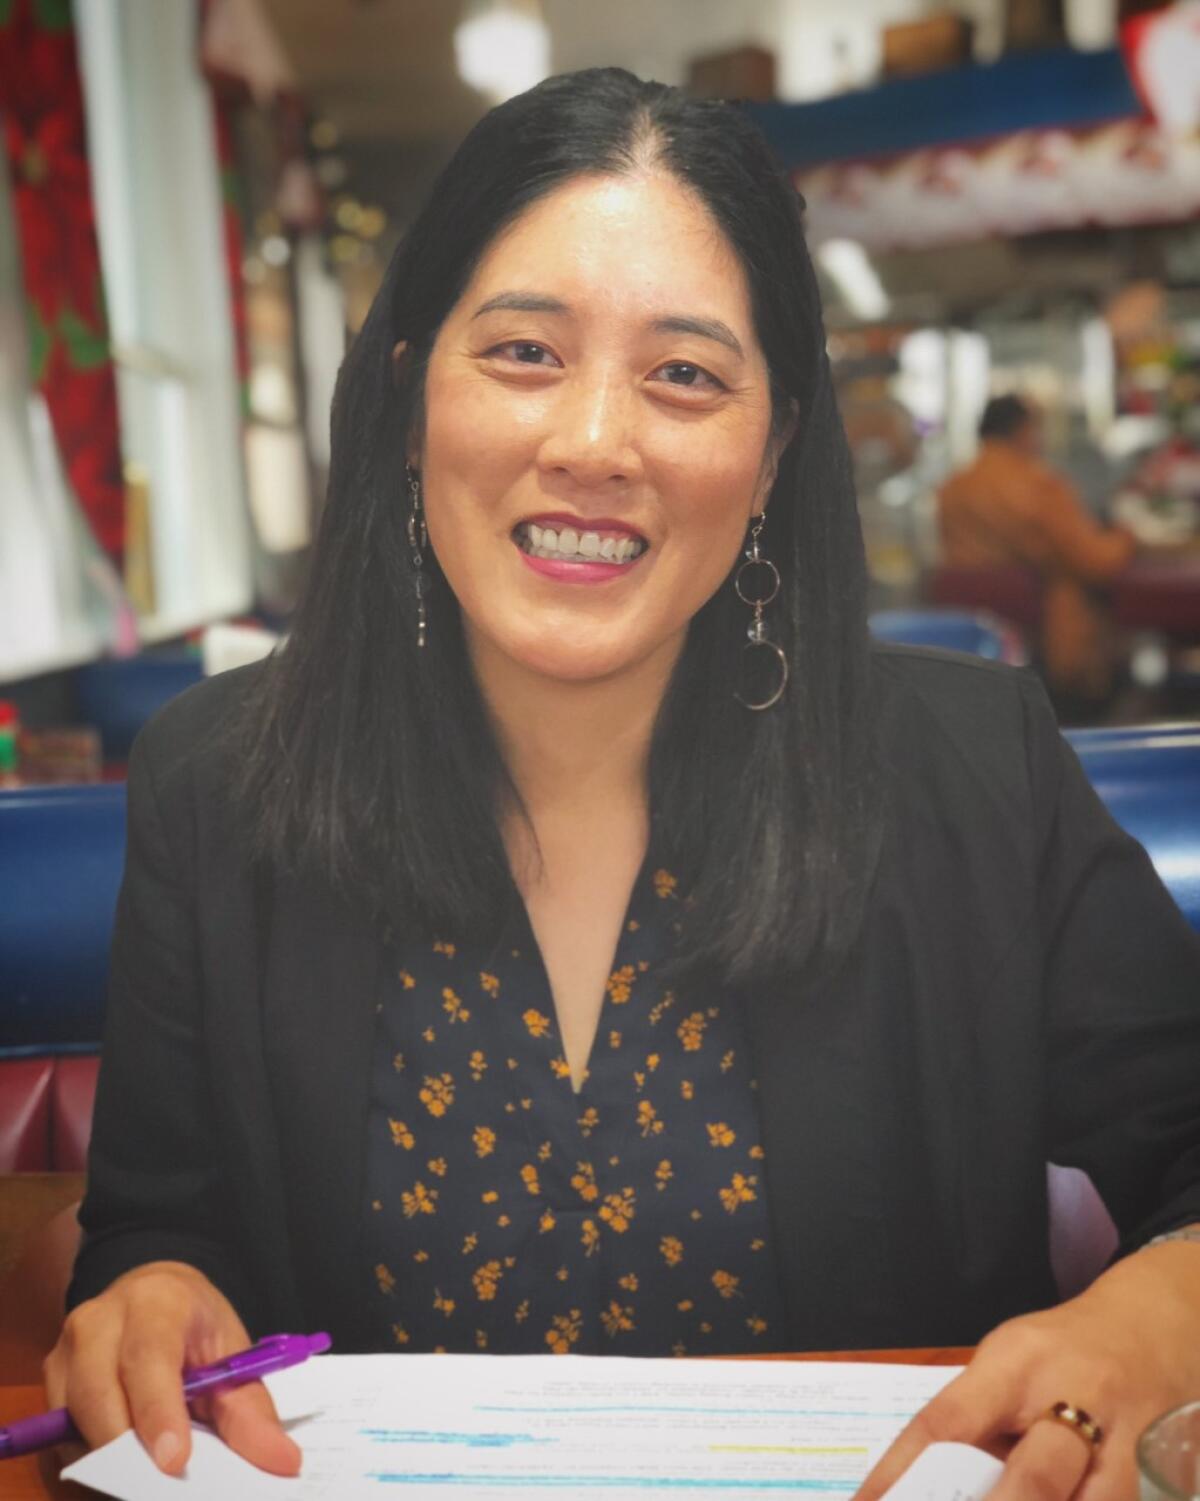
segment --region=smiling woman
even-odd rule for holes
[[[876,841],[868,730],[865,577],[856,507],[820,333],[820,307],[795,195],[756,129],[737,112],[609,69],[549,82],[489,113],[465,141],[400,248],[342,374],[335,406],[332,490],[312,586],[257,717],[243,782],[262,851],[294,868],[313,858],[360,901],[405,930],[498,932],[515,874],[527,902],[554,844],[579,850],[579,798],[605,808],[610,923],[614,928],[654,825],[660,858],[689,877],[688,936],[664,965],[721,969],[732,980],[830,967],[857,930]],[[734,698],[765,703],[778,681],[746,642],[752,612],[732,584],[753,518],[768,514],[761,547],[780,567],[781,589],[767,623],[794,673],[772,713],[748,714]],[[404,529],[415,504],[430,544],[414,568]],[[780,841],[779,828],[804,829],[803,839]]]
[[[972,1365],[913,1424],[867,1486],[871,1497],[933,1436],[1012,1450],[997,1496],[1122,1501],[1132,1485],[1132,1434],[1200,1384],[1200,1250],[1177,1230],[1200,1219],[1200,951],[1142,851],[1103,813],[1033,677],[971,658],[868,645],[861,538],[798,201],[743,114],[610,69],[551,79],[488,114],[461,146],[401,246],[338,381],[330,497],[307,594],[282,654],[180,697],[140,737],[129,768],[130,832],[80,1257],[47,1383],[94,1442],[133,1422],[169,1471],[183,1466],[189,1442],[178,1372],[272,1328],[329,1328],[338,1350],[693,1353],[984,1343]],[[1081,1296],[1055,1307],[1045,1196],[1048,1159],[1089,1172],[1123,1233],[1123,1258]],[[230,1445],[267,1469],[299,1463],[262,1389],[244,1388],[209,1413]]]

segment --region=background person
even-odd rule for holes
[[[1043,460],[1040,416],[1032,405],[1012,394],[989,400],[979,427],[981,446],[974,460],[943,483],[937,500],[943,564],[968,568],[1025,563],[1039,571],[1044,581],[1040,655],[1050,686],[1059,693],[1096,701],[1109,696],[1120,657],[1119,645],[1100,590],[1128,564],[1137,547],[1131,533],[1103,526],[1094,519],[1070,481]]]
[[[214,679],[174,701],[141,736],[130,761],[128,853],[72,1310],[46,1376],[92,1443],[133,1425],[167,1471],[182,1467],[190,1444],[178,1370],[279,1328],[330,1328],[337,1349],[729,1351],[973,1342],[1002,1324],[928,1416],[930,1432],[1015,1441],[1007,1491],[1116,1501],[1132,1483],[1132,1434],[1200,1382],[1200,1246],[1147,1241],[1200,1220],[1200,955],[1144,853],[1103,812],[1032,677],[989,664],[869,645],[858,515],[796,197],[757,131],[736,109],[603,69],[551,80],[491,112],[468,136],[403,243],[343,368],[334,407],[332,490],[310,588],[279,657]],[[1133,1253],[1061,1308],[1048,1262],[1046,1159],[1090,1171]],[[299,1462],[262,1389],[240,1389],[213,1409],[218,1432],[254,1463],[284,1472]],[[1041,1415],[1059,1398],[1089,1407],[1107,1433],[1099,1451]]]

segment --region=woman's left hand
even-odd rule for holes
[[[1135,1444],[1140,1432],[1163,1411],[1200,1396],[1200,1244],[1174,1241],[1142,1250],[1119,1262],[1079,1296],[1057,1307],[1008,1321],[983,1339],[967,1369],[950,1383],[912,1420],[867,1477],[855,1501],[877,1501],[930,1442],[957,1441],[983,1448],[1006,1460],[1005,1472],[988,1501],[1125,1501],[1137,1495]],[[1059,1400],[1085,1410],[1103,1430],[1098,1446],[1059,1421],[1040,1421]]]

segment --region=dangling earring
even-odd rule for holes
[[[412,561],[415,573],[415,590],[417,601],[417,646],[422,649],[426,642],[427,617],[425,601],[427,578],[423,570],[422,550],[428,545],[428,535],[422,508],[421,485],[418,474],[410,465],[405,464],[405,474],[412,501],[412,508],[406,524],[406,533],[412,552]]]
[[[743,675],[746,655],[762,647],[774,653],[780,670],[780,679],[775,691],[762,702],[749,702],[735,691],[734,698],[748,709],[757,711],[769,708],[781,699],[788,680],[788,663],[783,648],[765,638],[763,616],[764,607],[773,601],[780,589],[780,575],[774,563],[760,554],[758,538],[767,518],[764,510],[751,528],[751,544],[745,551],[746,561],[741,564],[734,578],[735,592],[743,602],[753,606],[754,616],[747,629],[748,641],[742,652]],[[755,590],[755,570],[759,570],[758,586]]]

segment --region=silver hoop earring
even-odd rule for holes
[[[414,584],[417,603],[417,644],[420,649],[426,645],[427,615],[425,600],[428,580],[423,568],[423,550],[428,546],[428,535],[422,507],[421,483],[418,474],[410,465],[405,464],[405,474],[411,498],[411,509],[406,526],[406,533],[412,553],[412,561],[415,575]]]
[[[747,629],[748,640],[743,648],[741,662],[743,680],[746,672],[747,655],[764,650],[774,654],[775,664],[779,670],[779,681],[774,691],[761,702],[751,702],[735,691],[734,698],[749,710],[758,711],[770,708],[781,698],[787,684],[789,672],[786,655],[780,646],[766,638],[763,617],[764,608],[774,600],[779,591],[781,582],[779,572],[775,564],[760,554],[758,538],[766,519],[765,511],[756,520],[751,529],[751,541],[745,552],[745,560],[735,574],[734,583],[736,593],[743,602],[753,607],[754,615]]]

